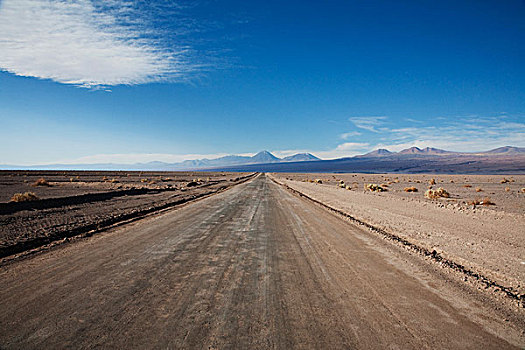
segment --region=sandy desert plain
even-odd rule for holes
[[[0,259],[61,240],[98,230],[187,202],[191,200],[218,192],[244,180],[250,174],[221,172],[212,173],[179,172],[175,173],[159,172],[73,171],[0,171]],[[29,193],[36,195],[36,200],[17,200],[14,195]]]
[[[0,171],[0,309],[0,348],[89,348],[96,346],[115,348],[380,348],[392,346],[403,348],[513,348],[525,346],[525,175],[333,174],[202,172]],[[441,198],[424,198],[426,190],[444,188],[449,195]],[[37,197],[27,201],[16,199],[13,194],[31,192]],[[368,184],[378,184],[383,191],[371,191]]]

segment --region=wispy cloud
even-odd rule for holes
[[[370,144],[366,143],[351,142],[347,142],[339,145],[335,148],[330,150],[324,151],[311,151],[311,153],[322,159],[332,159],[344,157],[348,157],[360,154],[366,151],[370,148]]]
[[[0,69],[17,75],[53,80],[61,83],[89,87],[110,86],[122,84],[137,84],[170,80],[182,80],[187,78],[189,74],[198,70],[198,65],[189,61],[189,48],[184,46],[165,46],[155,33],[155,29],[148,27],[129,0],[108,0],[103,2],[92,0],[2,0],[0,4]]]
[[[504,116],[496,117],[471,117],[449,118],[440,121],[440,125],[412,126],[392,129],[382,134],[382,142],[374,145],[374,148],[386,148],[392,151],[398,151],[404,148],[413,146],[422,147],[435,147],[453,151],[468,152],[486,151],[490,149],[507,145],[525,147],[525,123],[509,120]]]
[[[353,131],[351,132],[347,132],[340,135],[340,138],[344,140],[346,140],[352,137],[363,135],[359,132],[357,131]]]
[[[377,133],[381,131],[377,129],[377,128],[382,125],[383,125],[387,118],[386,116],[364,116],[360,117],[352,117],[348,119],[357,127],[368,131],[369,131]]]

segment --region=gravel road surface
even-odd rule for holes
[[[477,317],[470,303],[439,289],[440,284],[422,272],[416,274],[381,246],[381,240],[314,205],[294,196],[262,175],[252,181],[178,209],[125,226],[0,268],[0,349],[58,348],[259,349],[275,348],[344,349],[390,348],[394,349],[451,348],[463,349],[514,348]]]

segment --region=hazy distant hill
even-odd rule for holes
[[[457,174],[461,173],[470,174],[525,174],[525,148],[508,146],[480,153],[466,153],[452,152],[428,147],[423,149],[414,147],[398,152],[393,152],[383,149],[376,150],[366,154],[353,157],[312,162],[295,162],[249,165],[225,168],[220,170],[275,172],[353,172],[376,173],[442,173]]]
[[[4,165],[0,165],[0,169],[37,169],[84,170],[157,170],[164,171],[191,170],[211,169],[213,168],[235,166],[253,164],[263,164],[285,162],[319,161],[320,159],[308,153],[300,153],[280,159],[270,152],[265,150],[258,153],[253,156],[246,156],[230,155],[214,159],[202,159],[188,160],[178,163],[169,163],[158,161],[154,161],[145,163],[125,164],[115,164],[111,163],[97,164],[61,164],[26,166]]]
[[[281,159],[281,161],[288,162],[307,161],[316,161],[320,160],[319,158],[309,153],[299,153],[294,155],[285,157]]]
[[[405,149],[397,153],[400,154],[408,154],[429,155],[439,155],[453,153],[455,152],[453,152],[442,150],[440,149],[427,147],[423,149],[421,149],[417,147],[410,147],[412,148]]]
[[[363,155],[357,156],[360,157],[374,157],[387,156],[392,154],[394,152],[391,152],[386,149],[378,149],[371,152],[367,153]]]
[[[0,169],[101,170],[157,170],[161,171],[206,170],[250,171],[275,172],[356,172],[379,173],[384,172],[407,173],[468,173],[472,174],[509,173],[525,173],[525,148],[506,146],[484,152],[472,153],[453,152],[429,147],[423,148],[412,147],[398,152],[392,152],[385,149],[380,149],[361,155],[331,160],[322,160],[308,153],[301,153],[282,158],[278,158],[268,151],[262,151],[253,156],[245,156],[231,155],[214,159],[206,159],[188,160],[178,163],[168,163],[156,161],[146,163],[126,164],[60,164],[37,166],[23,166],[1,165]]]
[[[524,154],[525,152],[525,148],[520,147],[504,146],[506,147],[502,147],[498,148],[485,152],[487,154]]]

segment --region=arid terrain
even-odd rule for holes
[[[525,175],[508,176],[494,175],[443,175],[357,174],[272,174],[276,180],[299,192],[333,208],[341,211],[360,221],[393,235],[446,258],[488,278],[500,285],[494,290],[501,291],[501,285],[523,299],[525,292]],[[435,189],[442,188],[448,193],[447,197],[431,199],[425,197],[425,192],[430,188]],[[370,183],[381,187],[382,191],[375,191],[365,188]]]
[[[60,240],[83,234],[89,234],[94,231],[184,203],[197,198],[216,193],[244,180],[251,175],[239,173],[212,173],[198,174],[189,172],[183,173],[112,172],[91,171],[75,172],[38,171],[18,171],[14,172],[0,172],[0,258],[5,257]],[[34,193],[38,200],[15,202],[11,200],[14,194]]]
[[[70,237],[72,228],[95,222],[137,210],[148,214],[132,222],[109,219],[107,227],[95,228],[88,237],[74,239],[27,256],[21,253],[30,246],[19,246],[20,252],[4,250],[4,260],[0,267],[0,349],[74,348],[263,349],[356,349],[387,348],[508,349],[525,347],[525,310],[523,306],[524,250],[523,176],[506,176],[509,182],[501,183],[502,176],[460,176],[329,174],[262,174],[206,173],[114,174],[102,182],[103,173],[59,174],[20,174],[3,174],[4,202],[1,225],[4,248],[42,237]],[[431,178],[451,194],[448,198],[426,200],[423,195]],[[44,200],[31,202],[7,203],[13,192],[33,191]],[[494,206],[474,206],[466,203],[480,193],[491,196]],[[384,184],[387,192],[373,192],[363,188],[368,183]],[[42,176],[53,186],[30,186]],[[418,192],[403,192],[407,186],[418,187]],[[121,196],[104,194],[138,190]],[[111,227],[112,220],[126,224]]]

